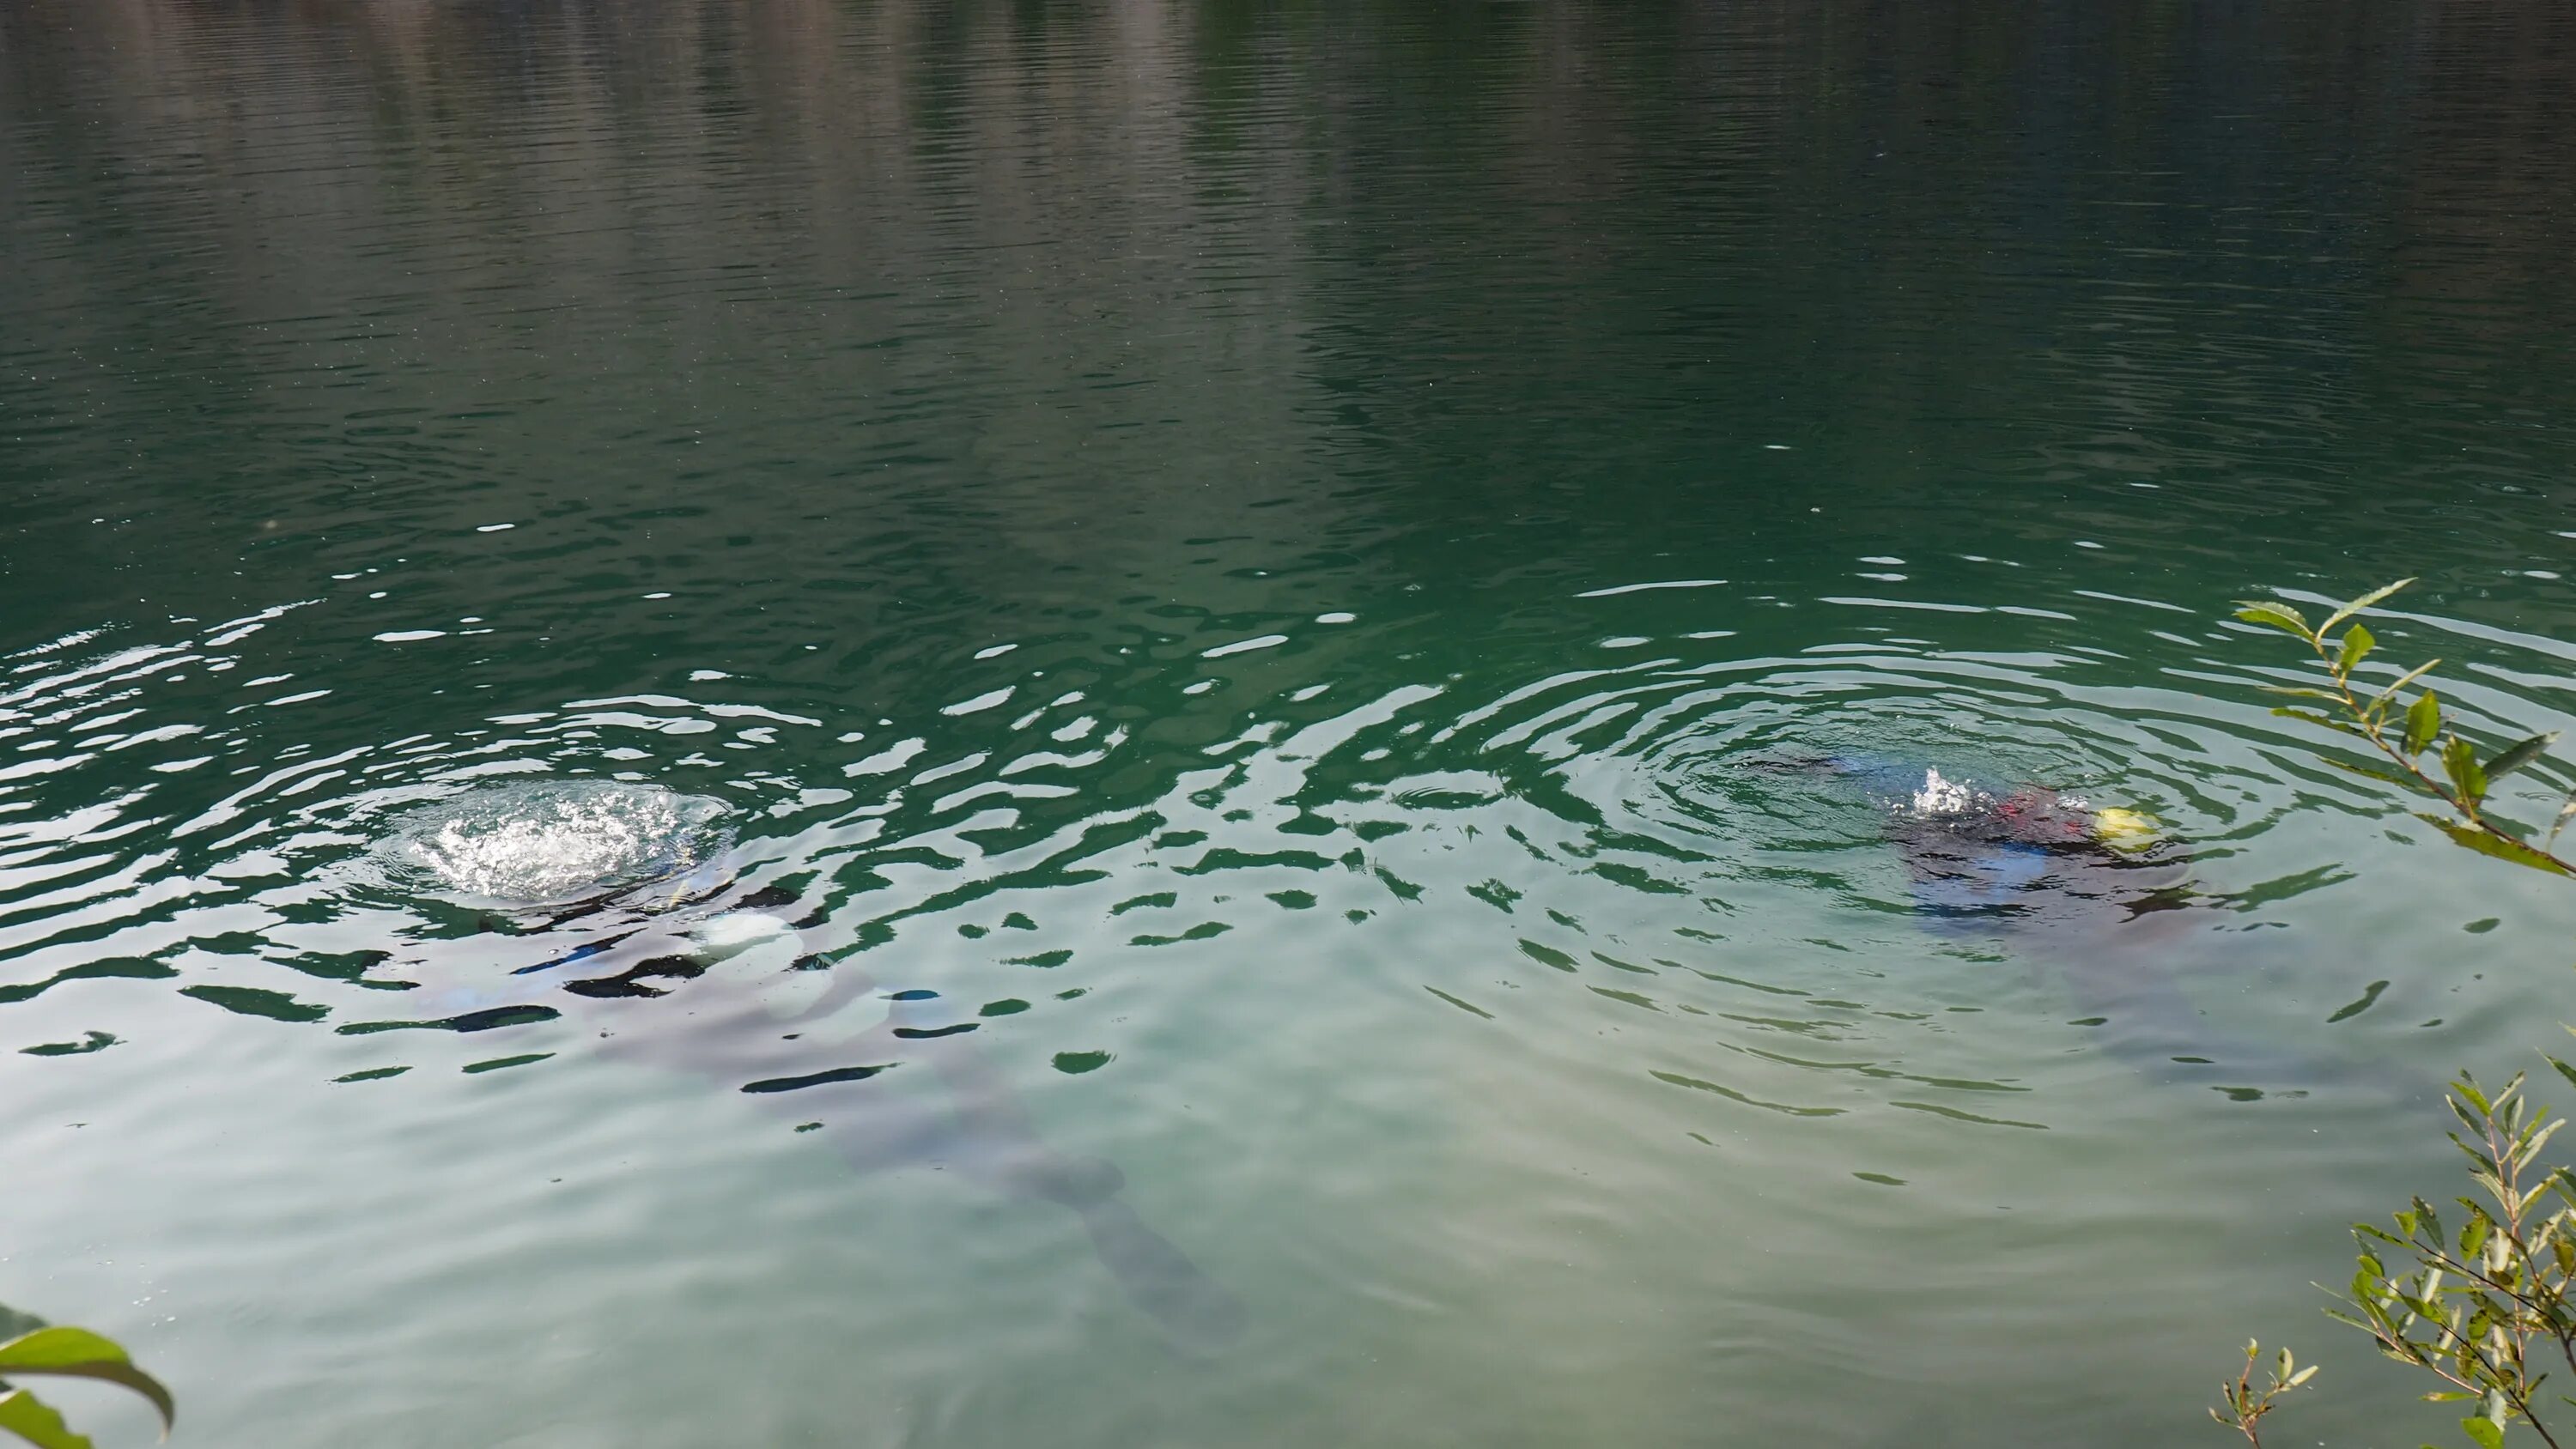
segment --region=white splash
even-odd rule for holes
[[[545,780],[482,787],[409,813],[399,821],[388,851],[397,863],[426,873],[450,889],[474,896],[525,902],[560,901],[662,879],[692,869],[722,845],[715,823],[727,810],[722,802],[649,785],[595,780]]]
[[[1945,779],[1937,769],[1927,769],[1923,786],[1913,794],[1912,807],[1915,813],[1922,816],[1945,816],[1965,813],[1976,803],[1977,795],[1965,784]]]

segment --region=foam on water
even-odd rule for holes
[[[653,785],[591,780],[547,780],[486,786],[414,811],[399,820],[385,850],[396,869],[467,895],[522,902],[560,901],[662,879],[692,869],[721,846],[722,802]]]
[[[1963,783],[1944,778],[1936,767],[1926,771],[1924,783],[1913,795],[1912,808],[1918,816],[1931,817],[1963,814],[1979,802],[1979,794]]]

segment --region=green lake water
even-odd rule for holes
[[[2295,644],[2230,621],[2230,601],[2275,588],[2312,604],[2414,573],[2378,631],[2490,740],[2576,723],[2576,21],[2554,4],[998,3],[19,0],[0,9],[0,1302],[114,1333],[178,1390],[182,1443],[225,1446],[1906,1445],[2217,1443],[2200,1411],[2249,1334],[2328,1365],[2285,1441],[2412,1445],[2449,1427],[2316,1304],[2351,1268],[2343,1223],[2452,1184],[2436,1084],[2535,1064],[2576,1012],[2576,894],[2446,845],[2256,690],[2301,675]],[[1991,931],[1927,917],[1863,793],[1775,763],[1862,751],[2152,811],[2188,849],[2199,909]],[[700,796],[709,872],[583,913],[513,910],[443,889],[396,850],[415,812],[536,778]],[[728,904],[791,920],[847,1009],[786,1025],[727,972],[648,974]],[[143,1410],[76,1386],[57,1395],[108,1444],[144,1441]],[[2509,781],[2506,814],[2545,819],[2563,763]],[[633,989],[568,990],[597,946]]]

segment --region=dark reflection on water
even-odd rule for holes
[[[2494,736],[2569,723],[2576,341],[2563,205],[2576,191],[2576,23],[2558,6],[1251,5],[798,3],[207,5],[26,0],[0,27],[0,998],[13,1153],[96,1187],[12,1219],[15,1261],[66,1264],[45,1302],[169,1302],[133,1336],[217,1425],[329,1400],[300,1443],[410,1442],[432,1412],[470,1443],[1067,1442],[1705,1443],[1713,1423],[1752,1443],[2163,1442],[2231,1341],[2297,1331],[2334,1228],[2444,1165],[2392,1127],[2452,1062],[2510,1061],[2562,1014],[2564,901],[2443,854],[2253,694],[2297,665],[2223,612],[2261,587],[2336,595],[2420,573],[2379,636]],[[1866,751],[2156,814],[2188,856],[2187,910],[2141,911],[2113,864],[1968,931],[1926,929],[1924,887],[1952,868],[1866,798],[1742,765]],[[526,912],[433,890],[382,853],[425,803],[528,778],[661,786],[726,808],[721,884]],[[807,967],[707,945],[727,911],[788,919]],[[2400,1413],[2355,1369],[2323,1438]],[[2545,814],[2565,768],[2516,776],[2511,809]],[[182,1227],[103,1204],[217,1203]],[[300,1362],[356,1363],[323,1394]]]

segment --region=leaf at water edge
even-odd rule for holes
[[[2566,867],[2553,858],[2518,841],[2423,812],[2417,812],[2419,818],[2441,830],[2459,844],[2474,851],[2557,875],[2570,875]]]
[[[2313,639],[2315,635],[2299,612],[2288,605],[2270,601],[2241,601],[2234,617],[2245,622],[2277,628],[2305,639]]]
[[[136,1366],[122,1347],[101,1335],[75,1327],[47,1327],[0,1344],[0,1375],[43,1374],[97,1379],[126,1387],[152,1403],[162,1418],[165,1433],[175,1425],[175,1404],[167,1388]]]
[[[91,1439],[71,1432],[58,1413],[23,1388],[0,1394],[0,1429],[42,1449],[94,1449]]]
[[[2437,694],[2427,689],[2406,712],[2403,740],[2404,751],[2410,758],[2423,752],[2438,734],[2442,720]]]
[[[2415,577],[2410,576],[2367,593],[2342,606],[2330,615],[2320,628],[2319,633],[2329,632],[2345,620],[2391,596],[2416,581]]]
[[[2486,777],[2490,782],[2501,778],[2539,758],[2558,737],[2558,732],[2551,731],[2527,738],[2509,747],[2485,762]]]
[[[2474,748],[2465,740],[2454,734],[2445,741],[2441,756],[2443,769],[2462,799],[2472,804],[2484,798],[2487,792],[2488,778],[2476,755]]]

